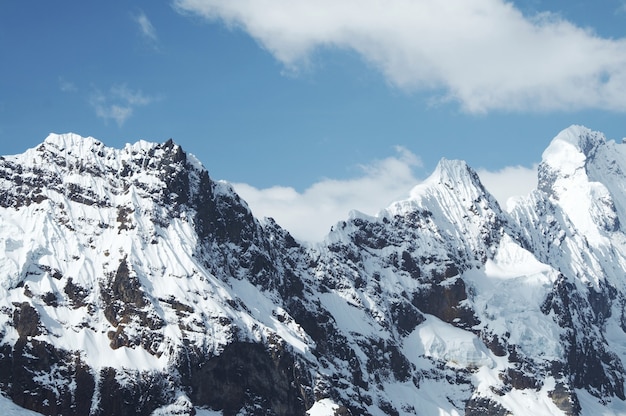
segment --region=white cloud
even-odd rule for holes
[[[60,90],[63,92],[74,92],[78,91],[78,90],[77,86],[73,83],[64,79],[63,77],[59,77],[58,79],[59,85]]]
[[[350,211],[357,210],[370,215],[375,215],[395,201],[408,198],[411,190],[422,181],[413,174],[414,167],[422,165],[419,159],[406,149],[397,148],[398,155],[384,159],[362,167],[362,176],[346,180],[324,179],[312,185],[301,193],[290,187],[275,186],[270,188],[260,189],[244,183],[233,184],[236,191],[249,205],[257,218],[271,217],[298,239],[312,242],[321,241],[335,223],[347,219]],[[495,171],[481,170],[477,171],[484,186],[496,198],[504,209],[507,205],[507,200],[526,195],[536,188],[537,180],[537,166],[530,167],[514,166]]]
[[[124,102],[131,106],[142,106],[147,105],[153,102],[155,98],[148,96],[144,95],[140,90],[134,91],[128,88],[126,85],[122,84],[123,85],[116,85],[111,88],[111,96]]]
[[[506,167],[497,171],[490,171],[483,169],[477,171],[482,183],[489,192],[496,198],[503,209],[506,209],[514,203],[516,197],[525,196],[537,187],[537,170],[538,166],[534,165],[533,167],[529,168],[521,166]]]
[[[139,90],[131,90],[125,85],[117,85],[110,88],[107,94],[95,89],[89,100],[98,117],[106,121],[113,120],[121,127],[128,118],[132,116],[135,108],[147,105],[155,101],[154,97],[145,95]]]
[[[139,11],[136,15],[133,15],[133,19],[138,25],[142,36],[154,46],[158,40],[157,33],[155,28],[149,19],[143,11]]]
[[[324,179],[314,184],[301,193],[290,187],[276,186],[264,189],[259,189],[244,183],[233,184],[236,191],[249,205],[256,217],[272,217],[295,237],[305,241],[320,241],[338,221],[347,219],[349,212],[355,209],[370,215],[374,215],[394,201],[408,197],[409,190],[420,181],[414,176],[413,169],[421,164],[420,160],[406,149],[398,147],[396,156],[387,158],[361,167],[362,175],[356,178],[344,180]]]
[[[197,14],[212,21],[222,21],[231,27],[245,30],[288,68],[297,68],[307,64],[315,51],[321,48],[336,48],[356,51],[368,62],[384,74],[391,84],[407,90],[427,90],[443,94],[436,99],[458,102],[466,111],[480,113],[495,110],[518,111],[569,110],[591,108],[626,111],[626,39],[606,39],[549,13],[526,17],[510,2],[501,0],[291,0],[172,0],[180,12]]]

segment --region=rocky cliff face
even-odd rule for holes
[[[457,415],[564,415],[619,414],[625,411],[624,368],[626,337],[626,237],[622,225],[626,219],[626,148],[584,128],[573,126],[558,135],[543,154],[538,189],[506,213],[485,190],[475,172],[463,162],[442,160],[432,176],[413,190],[410,198],[393,204],[374,218],[357,213],[334,227],[322,244],[299,243],[270,219],[258,220],[227,183],[213,181],[199,162],[171,141],[161,144],[141,142],[114,150],[91,138],[52,134],[38,148],[0,159],[0,391],[18,405],[48,415],[268,415],[341,414],[364,415],[438,414]]]

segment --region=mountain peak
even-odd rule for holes
[[[578,125],[573,125],[568,128],[561,131],[551,142],[542,155],[542,163],[549,165],[551,169],[560,172],[565,176],[571,175],[578,169],[584,167],[588,158],[593,155],[596,149],[606,140],[603,134]]]
[[[92,137],[84,137],[72,132],[60,134],[50,133],[44,141],[44,145],[51,145],[59,149],[87,147],[87,148],[96,147],[103,147],[103,143]]]
[[[132,144],[128,143],[123,149],[119,149],[108,147],[100,141],[90,136],[86,137],[71,132],[62,134],[50,133],[40,146],[27,152],[42,152],[54,158],[67,161],[80,159],[85,162],[90,161],[95,161],[99,164],[116,163],[137,159],[142,160],[148,157],[158,159],[168,155],[170,159],[185,160],[186,156],[181,148],[171,138],[164,143],[157,143],[144,140],[140,140]],[[200,163],[194,160],[194,165]]]
[[[81,160],[85,161],[94,159],[94,155],[102,155],[106,147],[102,142],[92,137],[83,137],[74,133],[66,133],[62,134],[50,133],[46,138],[43,143],[33,149],[27,150],[25,154],[32,161],[44,159],[40,162],[46,164],[52,160],[64,160],[68,162],[71,160]]]
[[[469,167],[465,161],[442,158],[431,175],[420,184],[414,187],[411,191],[411,199],[417,199],[421,198],[426,189],[442,185],[451,190],[464,184],[475,184],[477,180],[479,184],[480,182],[474,171]]]
[[[437,204],[444,201],[449,205],[454,205],[453,201],[473,201],[484,196],[490,201],[490,204],[497,206],[497,202],[485,189],[478,175],[465,161],[459,160],[450,160],[442,158],[433,173],[423,182],[412,189],[410,193],[410,199],[416,201],[426,199],[434,199]]]
[[[471,169],[464,160],[453,160],[442,158],[439,162],[433,174],[433,180],[437,180],[441,183],[448,181],[458,181],[466,178]]]

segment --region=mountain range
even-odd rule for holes
[[[17,415],[236,415],[626,415],[625,374],[626,344],[626,147],[582,126],[571,126],[555,136],[542,155],[537,189],[503,210],[465,162],[442,159],[431,176],[412,190],[409,199],[393,203],[374,217],[355,212],[332,228],[322,243],[299,242],[270,218],[258,219],[227,182],[213,180],[199,160],[170,140],[161,144],[141,141],[121,149],[110,148],[94,138],[68,134],[48,136],[40,146],[0,159],[0,406]]]

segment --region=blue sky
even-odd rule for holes
[[[320,239],[318,230],[345,216],[350,207],[372,212],[403,195],[433,170],[440,158],[463,159],[502,186],[521,189],[553,136],[570,124],[583,124],[618,141],[626,135],[626,4],[619,0],[592,1],[529,0],[506,3],[499,0],[288,0],[62,1],[4,0],[0,2],[0,154],[16,154],[38,144],[51,132],[72,132],[97,138],[114,148],[140,139],[161,142],[171,138],[202,160],[213,178],[233,181],[258,215],[273,215],[290,230],[303,220],[294,214],[301,205],[307,215],[327,213],[326,223],[309,225],[316,230],[293,232],[304,239]]]

